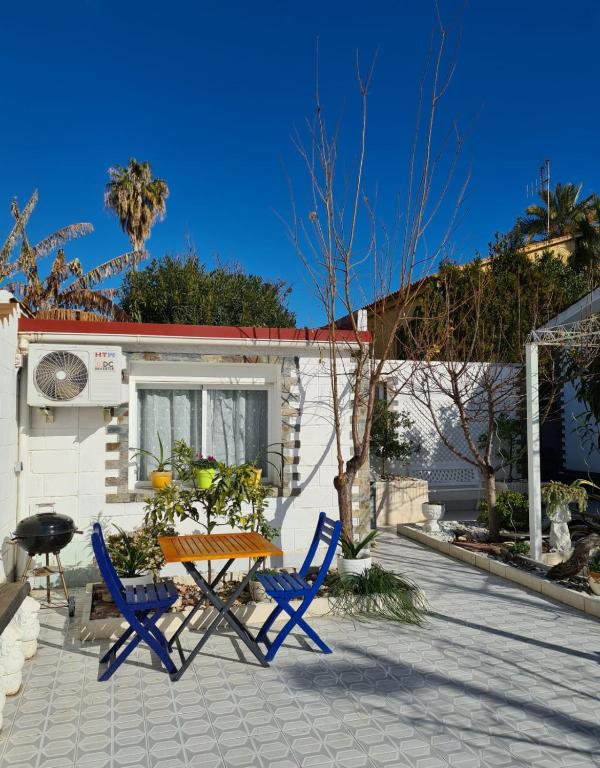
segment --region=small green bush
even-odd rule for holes
[[[372,618],[381,618],[408,624],[422,625],[427,609],[425,597],[418,586],[405,577],[383,568],[377,564],[373,565],[361,575],[348,575],[341,578],[337,573],[328,578],[327,584],[330,597],[337,598],[333,603],[332,612],[339,615],[361,615]]]
[[[512,554],[519,554],[528,556],[530,553],[530,544],[526,541],[522,540],[520,541],[516,541],[509,544],[510,550]]]
[[[596,572],[600,572],[600,549],[593,554],[591,556],[588,561],[588,569]]]
[[[497,507],[500,517],[500,524],[502,528],[519,531],[523,531],[528,530],[529,524],[529,517],[528,498],[526,494],[513,491],[503,491],[497,495]],[[488,507],[486,499],[479,502],[479,512],[477,520],[484,525],[488,525]]]

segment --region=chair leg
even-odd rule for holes
[[[265,657],[268,662],[272,661],[279,649],[294,627],[299,626],[304,632],[319,648],[323,653],[328,654],[333,652],[324,642],[312,627],[302,618],[310,603],[310,602],[303,602],[299,608],[294,611],[286,601],[279,604],[279,612],[284,611],[290,615],[290,619],[286,623],[274,640],[268,647],[268,651]]]
[[[275,621],[283,611],[282,607],[278,605],[278,606],[274,608],[259,631],[259,632],[256,638],[256,642],[263,642],[267,639],[267,635]]]
[[[156,623],[165,610],[155,612],[151,619],[147,619],[147,615],[139,618],[133,614],[124,617],[131,625],[123,635],[103,657],[100,663],[113,659],[104,672],[99,675],[98,681],[107,681],[116,670],[127,658],[139,644],[143,640],[159,658],[170,675],[176,673],[177,669],[169,655],[164,640],[159,640],[155,633],[159,632]],[[133,633],[135,635],[117,657],[116,652]]]
[[[130,626],[117,640],[105,654],[101,657],[100,662],[101,664],[106,662],[110,656],[115,655],[127,640],[133,633],[133,630]]]

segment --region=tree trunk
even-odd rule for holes
[[[352,491],[353,477],[351,481],[346,472],[344,475],[339,475],[334,478],[334,486],[337,492],[338,502],[339,516],[342,523],[342,535],[352,541],[353,537],[352,508]]]
[[[496,480],[495,472],[492,468],[486,468],[484,475],[486,499],[488,507],[488,528],[491,541],[498,539],[500,531],[500,519],[497,507]]]

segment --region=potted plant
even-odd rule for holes
[[[135,452],[132,457],[132,460],[142,455],[147,457],[156,464],[156,468],[150,472],[149,477],[152,486],[155,490],[159,490],[171,484],[173,479],[173,471],[165,469],[172,465],[172,457],[165,457],[164,452],[164,447],[160,436],[157,432],[159,451],[158,455],[153,454],[151,451],[140,448],[131,448]]]
[[[588,583],[593,593],[600,596],[600,550],[598,550],[588,559]]]
[[[114,525],[117,532],[109,535],[106,541],[107,549],[112,563],[121,581],[124,586],[149,583],[153,582],[154,576],[151,570],[146,543],[139,542],[136,532],[126,532],[118,526]]]
[[[218,468],[218,463],[214,456],[204,457],[200,452],[193,462],[195,481],[198,488],[204,490],[210,488],[214,480],[217,468]]]
[[[581,478],[568,485],[555,480],[543,484],[541,491],[542,499],[546,506],[546,513],[551,523],[549,542],[551,550],[559,553],[564,559],[570,555],[572,547],[568,524],[572,518],[569,507],[570,503],[576,503],[580,512],[584,512],[587,506],[588,493],[585,486],[597,487],[592,483]]]
[[[338,556],[337,562],[338,574],[342,577],[350,575],[360,575],[370,568],[372,564],[372,560],[369,551],[364,551],[375,538],[378,534],[378,530],[372,530],[363,540],[353,541],[343,534],[340,540],[340,545],[342,549],[342,554]]]
[[[281,464],[283,457],[280,443],[273,443],[268,445],[257,454],[254,458],[243,465],[248,471],[250,484],[258,485],[261,481],[264,464],[273,468],[279,477],[281,474]],[[279,463],[274,463],[267,458],[271,455],[279,456]],[[270,450],[274,445],[280,446],[280,451]]]

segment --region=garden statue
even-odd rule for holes
[[[569,556],[572,550],[572,544],[568,524],[571,520],[571,513],[568,504],[564,503],[557,506],[552,511],[548,510],[548,514],[551,524],[549,539],[550,549],[558,552],[565,557]]]

